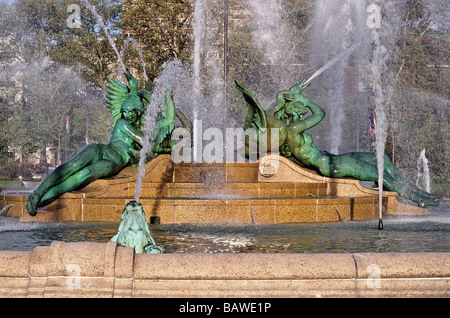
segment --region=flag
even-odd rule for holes
[[[69,127],[70,129],[69,120],[69,116],[70,115],[66,114],[66,133],[69,134]]]
[[[375,115],[373,110],[369,110],[369,128],[370,134],[373,138],[375,132],[376,126],[376,120]]]

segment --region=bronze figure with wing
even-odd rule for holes
[[[118,173],[126,166],[138,164],[140,152],[143,142],[143,129],[145,109],[143,101],[151,102],[151,92],[143,90],[138,90],[138,82],[128,71],[125,75],[128,82],[128,86],[114,80],[110,80],[107,90],[107,105],[113,116],[113,128],[108,145],[91,143],[82,148],[73,159],[57,167],[28,198],[27,210],[30,215],[34,216],[38,207],[42,206],[64,193],[75,190],[97,179],[109,177]]]
[[[305,80],[293,86],[289,90],[277,92],[277,103],[267,110],[263,110],[256,99],[244,85],[236,82],[238,89],[242,91],[248,108],[245,127],[253,127],[257,129],[266,128],[279,128],[279,138],[280,154],[290,159],[301,166],[312,170],[325,177],[354,179],[364,181],[378,181],[378,171],[376,154],[371,152],[352,152],[336,155],[319,149],[314,143],[311,136],[305,132],[321,122],[326,115],[323,109],[301,93],[310,84],[305,84]],[[383,188],[389,191],[394,191],[404,198],[414,201],[421,207],[440,204],[442,197],[430,194],[420,189],[406,179],[400,170],[396,168],[386,154],[384,158]],[[308,112],[312,113],[305,118]]]
[[[160,106],[160,110],[157,116],[151,137],[151,142],[153,146],[151,152],[147,154],[147,161],[152,158],[160,154],[170,154],[176,143],[172,139],[172,132],[174,131],[176,123],[176,118],[178,118],[183,127],[191,134],[191,140],[192,136],[193,127],[191,122],[180,109],[176,108],[173,97],[173,93],[171,88],[166,88],[163,100]]]
[[[266,110],[262,107],[257,99],[244,84],[237,81],[235,81],[237,88],[241,91],[246,102],[247,110],[247,114],[245,119],[244,128],[249,137],[245,143],[245,156],[252,158],[259,155],[261,151],[260,146],[264,144],[264,150],[272,149],[272,138],[271,134],[273,129],[278,129],[278,144],[280,147],[281,154],[287,157],[290,157],[290,153],[286,150],[285,145],[287,134],[287,126],[284,119],[286,101],[284,97],[287,93],[287,91],[282,91],[277,94],[277,103]]]

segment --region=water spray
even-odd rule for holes
[[[127,47],[128,43],[132,43],[135,47],[136,51],[138,52],[141,63],[143,69],[143,73],[145,81],[148,82],[148,78],[145,67],[145,64],[141,50],[140,50],[138,42],[133,38],[129,37],[127,37],[120,52],[120,60],[123,60],[123,56],[125,52],[125,48]]]
[[[417,161],[417,175],[416,186],[421,188],[427,192],[430,192],[430,177],[428,165],[428,161],[425,155],[425,147],[420,154],[420,155]],[[419,186],[420,180],[422,177],[423,179],[423,186],[421,187]]]
[[[103,21],[102,17],[98,14],[94,6],[90,4],[88,0],[82,0],[83,2],[86,6],[96,18],[98,24],[103,30],[108,39],[110,44],[113,48],[123,69],[124,72],[127,72],[127,70],[119,52]]]
[[[360,45],[360,42],[354,44],[328,62],[318,70],[310,77],[304,82],[304,86],[305,85],[309,83],[314,79],[317,77],[326,70],[342,59],[349,55],[354,49]],[[380,186],[379,195],[379,219],[378,228],[379,230],[383,230],[382,207],[382,197],[383,177],[379,178],[379,188]],[[379,175],[380,173],[380,168],[379,170]],[[381,165],[382,167],[385,165]],[[382,171],[381,174],[382,176]]]
[[[310,77],[304,82],[304,86],[305,85],[309,83],[314,79],[317,77],[326,70],[351,53],[354,49],[360,45],[360,42],[353,44],[352,46],[345,50],[328,62],[318,70]]]

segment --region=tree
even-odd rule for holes
[[[8,82],[14,81],[15,89],[19,91],[15,98],[3,102],[1,115],[4,119],[0,132],[2,142],[26,159],[32,154],[38,152],[44,155],[40,158],[45,158],[45,151],[48,146],[54,149],[58,162],[73,155],[89,140],[107,142],[106,136],[111,132],[107,125],[108,120],[103,114],[110,115],[103,102],[105,96],[98,89],[114,71],[113,50],[105,45],[105,40],[100,35],[102,31],[95,26],[95,19],[86,12],[82,11],[86,16],[84,23],[85,28],[77,33],[67,26],[67,5],[74,1],[17,0],[14,6],[8,7],[7,19],[2,20],[2,36],[18,40],[9,42],[20,45],[10,46],[10,51],[21,58],[14,66],[7,65],[2,73],[1,81]],[[117,18],[120,6],[117,1],[98,1],[102,4],[99,12],[110,12],[107,24],[117,31]],[[89,118],[95,125],[99,125],[98,118],[102,118],[103,129],[91,130],[89,135],[86,124]],[[66,117],[70,124],[70,129],[66,132]],[[92,45],[87,48],[86,43]]]
[[[395,154],[395,163],[406,174],[410,176],[411,181],[415,179],[417,172],[417,158],[422,150],[426,148],[426,154],[432,179],[441,188],[448,187],[449,167],[447,158],[450,152],[448,124],[450,124],[450,116],[447,110],[449,94],[448,88],[450,80],[446,66],[449,62],[448,47],[448,26],[438,23],[444,15],[435,8],[436,12],[432,13],[432,6],[423,1],[409,0],[403,3],[401,9],[403,25],[403,31],[399,44],[401,56],[397,64],[392,66],[396,69],[397,79],[395,95],[389,115],[390,127],[390,135],[386,149]],[[444,2],[436,1],[435,5],[445,6]]]
[[[58,14],[54,17],[62,24],[51,40],[48,52],[49,56],[56,62],[66,65],[79,67],[85,79],[98,85],[104,87],[107,80],[113,76],[118,62],[118,58],[102,29],[98,26],[96,17],[83,5],[79,1],[67,0],[60,1]],[[122,38],[121,22],[122,18],[122,1],[116,0],[91,0],[90,2],[95,8],[97,12],[102,18],[117,47],[123,43]],[[70,5],[80,3],[80,12],[81,24],[79,28],[67,26],[67,21],[69,14],[66,10]]]
[[[123,30],[124,34],[135,39],[140,46],[145,61],[146,72],[150,81],[158,76],[164,62],[175,59],[184,60],[190,59],[192,50],[191,41],[191,36],[192,10],[191,1],[185,0],[153,0],[151,1],[126,1],[124,5],[123,14]],[[127,51],[126,59],[137,71],[141,72],[142,66],[135,49],[132,48]]]

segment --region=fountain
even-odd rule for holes
[[[137,51],[142,65],[143,74],[145,82],[148,82],[148,79],[145,66],[145,63],[138,43],[134,38],[128,37],[125,41],[119,54],[120,58],[120,59],[118,60],[123,61],[123,58],[125,51],[126,48],[129,43],[132,43]]]
[[[122,214],[121,221],[118,229],[118,233],[111,238],[111,242],[117,242],[119,246],[126,247],[133,247],[136,253],[163,253],[164,249],[156,245],[155,241],[151,235],[146,219],[146,215],[142,208],[143,206],[135,201],[131,201],[126,206]]]
[[[177,61],[169,62],[163,67],[161,75],[155,80],[155,90],[146,111],[144,134],[138,172],[134,173],[129,169],[125,169],[118,175],[122,181],[114,180],[116,186],[110,187],[109,182],[98,180],[104,185],[99,186],[93,184],[85,188],[83,199],[87,195],[92,198],[101,197],[114,197],[129,196],[129,193],[134,192],[134,201],[140,200],[144,182],[185,182],[189,180],[197,188],[203,188],[196,183],[206,182],[210,188],[209,195],[240,195],[238,188],[233,182],[242,182],[246,181],[258,184],[249,184],[247,189],[256,188],[261,189],[261,182],[279,183],[277,186],[284,195],[281,197],[301,198],[295,184],[293,195],[282,191],[287,186],[283,183],[295,181],[316,183],[321,177],[316,177],[308,171],[303,171],[290,162],[272,155],[260,159],[259,163],[244,165],[229,161],[225,164],[201,165],[194,166],[184,163],[179,164],[174,162],[171,157],[163,156],[154,159],[153,166],[160,165],[165,171],[147,171],[145,163],[153,147],[151,135],[155,128],[155,114],[159,112],[167,89],[171,88],[176,105],[191,114],[194,120],[193,135],[194,139],[193,146],[194,162],[201,163],[203,153],[198,148],[198,140],[202,137],[195,134],[204,134],[197,126],[200,122],[197,117],[199,113],[199,107],[203,108],[215,100],[200,100],[201,87],[200,74],[200,59],[203,51],[207,49],[201,43],[204,3],[199,0],[195,6],[196,29],[194,43],[194,59],[193,76],[188,67]],[[381,74],[386,71],[387,56],[385,39],[391,39],[395,33],[385,20],[383,32],[379,30],[380,21],[375,20],[380,18],[376,15],[372,25],[373,40],[375,44],[373,73],[375,92],[375,102],[378,119],[377,134],[377,152],[379,175],[378,183],[383,185],[383,180],[384,160],[380,160],[380,156],[384,151],[385,129],[382,125],[385,123],[383,106],[389,101],[392,94],[391,84],[386,80],[381,80]],[[323,178],[322,182],[330,182],[334,185],[326,184],[323,194],[332,195],[339,197],[347,194],[353,198],[344,205],[347,212],[341,212],[342,208],[330,207],[332,212],[323,212],[332,215],[338,220],[347,219],[369,218],[373,217],[373,206],[369,204],[362,216],[358,216],[354,211],[364,211],[354,207],[359,201],[358,197],[370,197],[374,193],[361,187],[357,181],[353,183],[346,180],[327,180]],[[362,38],[360,42],[352,45],[327,62],[307,80],[303,82],[304,87],[318,77],[336,67],[341,68],[343,62],[347,61],[350,55],[356,50],[361,53]],[[381,185],[378,194],[378,202],[371,202],[377,205],[381,225],[383,206],[387,213],[395,214],[401,205],[396,202],[394,194],[383,193]],[[156,200],[156,206],[151,203],[147,210],[151,211],[152,216],[158,217],[165,223],[178,222],[177,218],[181,215],[177,200],[171,199],[171,204],[174,208],[175,216],[164,217]],[[72,204],[70,199],[67,204],[78,206],[76,216],[71,216],[74,220],[85,219],[86,212],[90,210],[85,203]],[[356,17],[348,20],[346,27],[350,30],[361,21],[361,6],[356,6]],[[267,39],[255,31],[253,35],[263,50],[267,51]],[[65,200],[63,196],[59,202],[49,206],[55,215],[65,208],[66,204],[61,204]],[[297,216],[291,219],[284,219],[280,217],[274,217],[273,223],[296,221],[304,220],[308,218]],[[112,40],[94,8],[85,1],[87,6],[96,17],[111,42]],[[268,59],[273,64],[279,64],[281,57],[276,51],[268,55]],[[336,4],[323,8],[320,4],[317,8],[319,22],[321,16],[326,15],[327,10],[332,9]],[[288,177],[283,175],[283,169],[294,169],[299,177]],[[103,194],[107,191],[121,187],[125,182],[127,186],[121,190],[123,194]],[[315,220],[320,219],[319,199],[312,204],[316,206]],[[251,213],[246,213],[245,219],[251,220],[259,213],[253,208]],[[349,16],[351,6],[349,1],[342,9],[343,14]],[[176,198],[170,186],[164,184],[160,190],[167,188],[170,193],[167,198]],[[140,53],[139,47],[134,39],[129,38],[125,42],[124,47],[129,43],[133,43]],[[114,43],[111,43],[118,55],[118,59],[125,70],[126,68],[122,60],[122,54],[117,52]],[[226,212],[225,216],[215,220],[232,220]],[[321,190],[314,190],[307,193],[317,196]],[[211,179],[213,172],[220,175],[219,179]],[[234,201],[224,199],[226,207]],[[264,21],[270,25],[278,25],[278,22]],[[264,18],[264,14],[259,11],[255,14]],[[257,196],[261,198],[274,197],[272,193],[268,196]],[[305,204],[304,200],[295,202],[295,204]],[[278,165],[278,161],[283,163],[280,171]],[[45,213],[45,218],[50,218],[50,213]],[[102,218],[94,217],[94,220],[105,220]],[[52,206],[58,206],[57,210],[52,210]],[[325,29],[335,27],[329,24]],[[238,176],[238,171],[243,172],[242,176]],[[216,103],[221,106],[221,100]],[[273,18],[278,19],[276,13]],[[297,162],[295,158],[287,156]],[[422,211],[413,213],[426,213]],[[280,202],[274,204],[280,206]],[[209,207],[204,211],[210,211]],[[23,220],[27,218],[25,213]],[[127,179],[130,174],[131,180]],[[328,215],[325,219],[330,220]],[[154,197],[155,193],[149,196]],[[226,193],[221,192],[226,189]],[[208,202],[208,206],[213,202]],[[202,215],[200,219],[206,217]]]
[[[348,88],[349,77],[355,72],[364,83],[364,64],[367,60],[369,43],[367,34],[366,19],[366,1],[334,1],[320,2],[315,6],[314,17],[316,21],[312,34],[312,45],[313,63],[317,67],[330,60],[339,52],[351,47],[354,49],[339,58],[339,62],[324,76],[320,80],[326,92],[320,100],[321,104],[326,105],[327,112],[336,124],[330,127],[330,153],[339,154],[349,146],[344,144],[346,134],[344,130],[345,104],[355,102],[348,98],[354,96],[358,87]]]
[[[206,135],[198,126],[206,108],[215,97],[200,98],[200,62],[194,58],[194,69],[179,61],[167,62],[156,80],[152,97],[147,109],[139,168],[130,166],[124,168],[115,176],[97,180],[82,189],[64,194],[31,217],[25,210],[26,197],[3,195],[0,202],[4,216],[20,218],[23,223],[8,223],[6,227],[52,230],[55,224],[64,231],[72,226],[84,232],[86,227],[107,226],[102,237],[84,236],[81,242],[54,242],[49,246],[33,246],[24,252],[0,252],[4,270],[0,268],[0,295],[4,296],[12,285],[16,296],[80,296],[83,291],[90,291],[93,295],[130,296],[271,296],[384,296],[417,294],[424,295],[447,295],[448,273],[448,218],[439,219],[440,231],[435,231],[436,221],[427,210],[401,203],[396,192],[364,188],[358,181],[321,175],[299,165],[301,158],[289,157],[285,148],[261,157],[257,162],[202,162],[203,153],[196,141]],[[162,111],[168,88],[172,89],[172,97],[176,107],[193,119],[195,136],[194,153],[202,153],[192,162],[177,162],[168,154],[161,154],[146,162],[154,146],[151,134],[158,126],[155,114]],[[426,240],[439,242],[431,253],[423,254],[426,244],[401,245],[411,239],[393,226],[390,230],[373,233],[371,220],[385,216],[395,225],[402,221],[397,215],[411,215],[413,222],[427,222]],[[352,52],[365,46],[358,42],[334,51],[333,59],[300,84],[290,87],[295,102],[303,103],[312,110],[314,106],[301,93],[309,83],[337,67],[342,71],[342,63],[332,64],[341,59],[346,63]],[[383,107],[390,97],[382,77],[386,64],[383,46],[378,40],[379,34],[373,33],[376,44],[375,61],[379,62],[373,72],[378,125],[383,119]],[[377,136],[378,171],[383,171],[384,136]],[[151,223],[152,233],[167,253],[160,255],[147,255],[141,251],[161,251],[149,233],[147,222]],[[256,100],[245,86],[239,84],[237,90],[243,93],[242,106]],[[137,232],[142,239],[128,244],[126,234]],[[196,0],[196,17],[200,16],[205,4],[204,0]],[[292,99],[288,91],[284,91],[286,110]],[[383,173],[379,173],[378,184],[383,185]],[[399,284],[398,277],[402,280],[400,290],[391,284]],[[195,56],[201,58],[199,42]],[[286,120],[290,123],[298,122],[287,115]],[[18,280],[26,281],[26,287],[18,285]],[[13,275],[9,274],[14,266],[19,269]],[[380,135],[386,131],[376,125]],[[384,254],[367,254],[361,252],[379,252]],[[217,104],[221,106],[224,99],[219,99]],[[245,252],[239,254],[216,252]],[[213,111],[220,118],[224,114]]]
[[[417,175],[416,184],[419,188],[419,182],[422,177],[422,183],[422,187],[425,191],[430,192],[430,178],[428,165],[428,161],[425,155],[425,149],[423,149],[420,154],[419,158],[417,160]]]

